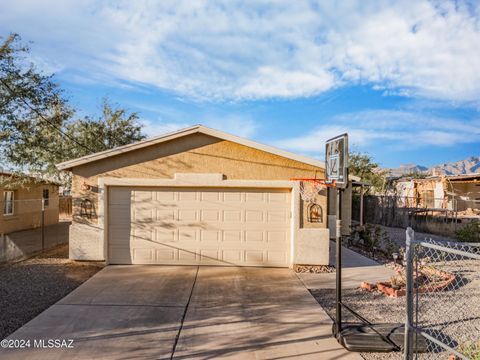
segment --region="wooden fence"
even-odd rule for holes
[[[72,215],[72,197],[70,196],[61,196],[59,199],[59,217],[62,218],[70,218]]]

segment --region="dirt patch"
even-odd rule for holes
[[[102,262],[76,262],[68,259],[68,244],[57,247],[24,261],[0,266],[0,309],[0,340],[6,337],[65,296],[104,267]]]

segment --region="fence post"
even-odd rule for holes
[[[42,198],[41,215],[41,232],[42,248],[42,252],[45,248],[45,200],[46,199]]]
[[[342,330],[342,307],[341,303],[342,299],[342,250],[341,227],[341,220],[342,216],[341,212],[342,208],[341,206],[342,196],[342,189],[337,188],[336,205],[336,262],[335,266],[336,278],[336,314],[335,323],[336,335],[340,334]]]
[[[414,232],[412,228],[408,227],[406,231],[406,250],[405,254],[406,268],[406,318],[405,326],[404,347],[404,359],[409,360],[413,359],[413,291],[414,285],[413,268],[414,236]]]

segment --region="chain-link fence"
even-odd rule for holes
[[[417,241],[409,238],[407,230],[407,314],[407,319],[413,332],[421,334],[427,341],[427,353],[413,354],[407,345],[406,359],[418,358],[423,359],[480,359],[480,244],[469,244],[429,240]],[[415,339],[410,337],[412,348],[414,348]]]

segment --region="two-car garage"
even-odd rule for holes
[[[108,200],[108,262],[112,264],[162,264],[191,265],[195,264],[214,265],[259,266],[288,266],[290,262],[291,244],[291,193],[290,189],[235,188],[163,187],[148,188],[144,187],[109,187]]]

